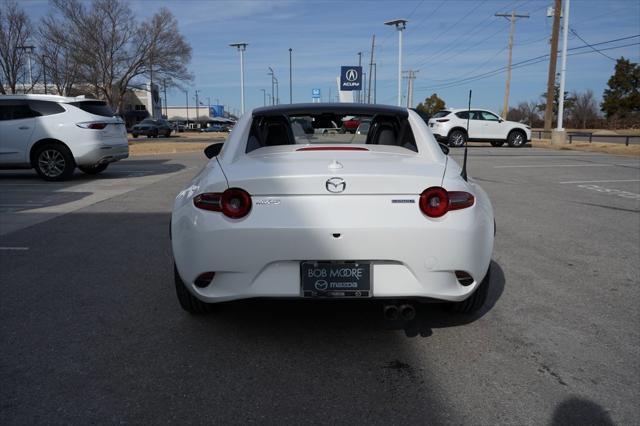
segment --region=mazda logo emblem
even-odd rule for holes
[[[358,79],[358,74],[357,70],[353,69],[348,69],[345,75],[347,81],[352,82]]]
[[[328,191],[332,193],[341,193],[345,191],[346,187],[346,183],[343,178],[338,177],[334,177],[327,180],[325,185],[327,190]]]

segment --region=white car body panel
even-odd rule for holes
[[[64,97],[51,95],[18,95],[14,96],[3,96],[0,100],[41,101],[53,102],[61,106],[66,112],[30,118],[0,121],[0,165],[4,167],[31,167],[30,155],[33,146],[40,141],[47,139],[54,140],[64,143],[70,150],[77,166],[92,166],[101,162],[109,162],[127,158],[129,154],[129,146],[124,122],[119,117],[107,117],[90,113],[70,104],[74,102],[93,101],[89,99]],[[103,130],[80,128],[77,123],[97,122],[109,123]]]
[[[472,181],[466,182],[461,178],[459,165],[443,153],[422,119],[411,110],[408,118],[418,147],[418,153],[394,146],[362,145],[370,151],[295,151],[305,145],[263,147],[249,153],[244,153],[252,116],[250,111],[240,119],[218,157],[213,159],[176,198],[171,221],[172,247],[178,272],[190,292],[199,299],[210,303],[257,297],[301,298],[301,261],[359,261],[372,263],[372,297],[377,298],[429,298],[451,301],[464,300],[473,293],[489,268],[493,246],[494,222],[491,204],[485,192]],[[237,187],[248,191],[252,198],[252,211],[243,219],[231,219],[219,213],[199,209],[194,206],[193,197],[204,192],[221,192],[230,187]],[[472,207],[449,212],[440,218],[428,218],[418,207],[419,194],[429,186],[441,186],[450,191],[468,191],[476,197]],[[338,175],[346,181],[345,191],[336,195],[325,189],[326,181]],[[211,284],[203,288],[196,287],[193,282],[202,272],[215,271],[216,275]],[[464,287],[457,281],[454,271],[466,271],[474,278],[473,284]]]
[[[486,112],[500,118],[502,122],[485,120],[469,120],[469,140],[483,140],[506,141],[511,130],[521,130],[525,133],[527,142],[531,140],[531,131],[530,127],[518,122],[510,121],[502,119],[498,114],[486,109],[471,108],[471,111],[477,111]],[[428,124],[435,137],[442,140],[446,139],[451,131],[456,128],[467,129],[467,120],[459,117],[455,114],[468,111],[468,109],[451,109],[449,114],[445,117],[433,118],[429,119]],[[444,119],[448,121],[437,121]]]

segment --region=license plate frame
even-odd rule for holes
[[[370,262],[356,261],[301,261],[300,266],[300,288],[301,296],[307,298],[367,298],[372,297],[372,266]]]

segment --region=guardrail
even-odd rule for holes
[[[630,144],[640,144],[640,136],[620,135],[594,135],[593,132],[568,132],[567,135],[569,140],[568,143],[571,144],[575,141],[587,141],[590,143],[594,142],[607,143],[616,143],[620,144],[624,143],[627,147]],[[551,131],[539,130],[532,130],[532,137],[537,134],[537,139],[551,139]]]

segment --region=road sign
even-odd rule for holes
[[[345,91],[353,91],[362,89],[362,66],[341,66],[340,83],[340,90]]]
[[[315,89],[312,89],[312,98],[317,99],[321,98],[321,90],[317,88],[313,88]]]

